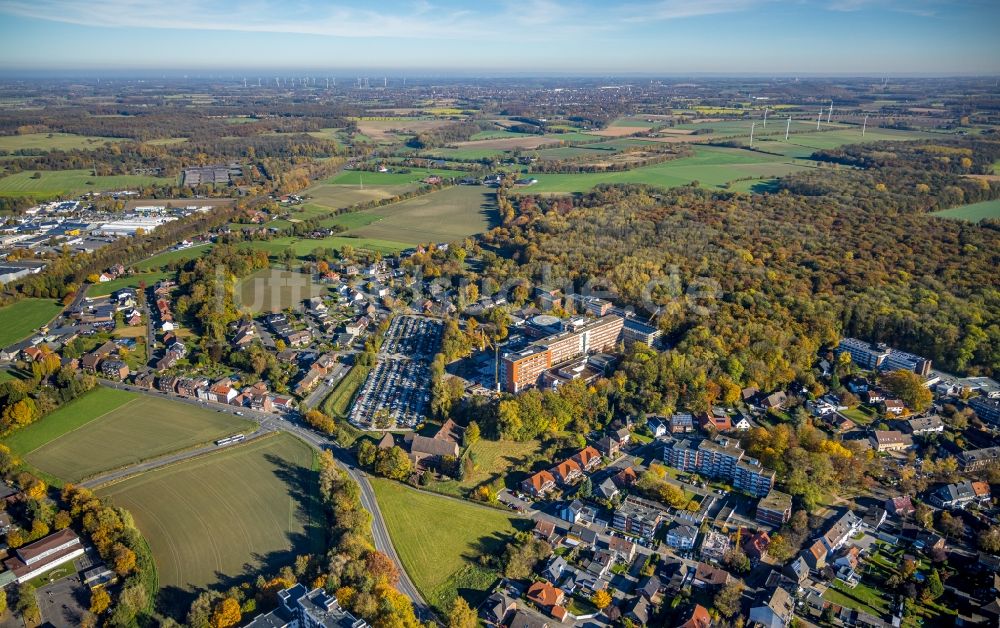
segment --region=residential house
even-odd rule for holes
[[[624,468],[616,474],[612,478],[617,487],[624,489],[633,486],[638,480],[638,475],[634,467],[629,466]]]
[[[572,459],[568,459],[561,462],[549,471],[559,484],[568,485],[583,477],[583,472],[579,465]]]
[[[571,523],[578,523],[582,516],[584,509],[583,503],[576,499],[570,501],[561,503],[558,508],[558,516],[562,519]]]
[[[650,418],[647,422],[647,426],[655,438],[660,438],[668,433],[668,425],[660,418]]]
[[[907,423],[907,428],[910,434],[917,435],[936,433],[941,433],[944,429],[943,421],[939,415],[929,415],[929,416],[910,419]]]
[[[695,417],[698,422],[700,428],[711,433],[718,432],[724,432],[732,429],[732,425],[730,417],[723,409],[714,407],[706,412],[698,413]]]
[[[852,536],[857,532],[861,525],[861,521],[852,511],[847,511],[839,517],[835,519],[825,534],[820,537],[828,552],[832,552],[838,549]]]
[[[535,536],[541,540],[546,542],[552,544],[556,538],[556,528],[554,523],[543,520],[538,520],[535,525],[532,531]],[[387,436],[391,436],[388,433]]]
[[[540,497],[556,488],[556,481],[553,475],[548,471],[542,470],[525,479],[521,484],[522,491],[535,497]]]
[[[716,589],[720,588],[728,583],[732,580],[732,576],[724,569],[703,562],[699,562],[692,580],[692,585],[699,588]]]
[[[784,628],[790,625],[794,614],[794,598],[788,591],[781,587],[777,587],[769,591],[764,591],[750,611],[748,624],[762,628]]]
[[[458,444],[444,438],[428,437],[408,432],[404,438],[404,443],[408,445],[409,456],[417,469],[426,469],[438,466],[443,458],[447,457],[458,458],[460,451]]]
[[[669,431],[674,434],[681,433],[689,433],[694,431],[694,417],[690,414],[673,414],[669,421]]]
[[[653,575],[647,577],[641,582],[635,592],[639,596],[644,598],[651,602],[658,598],[662,588],[662,584],[658,577]]]
[[[569,459],[573,461],[586,473],[594,470],[601,462],[602,458],[600,453],[593,447],[587,446]]]
[[[548,561],[540,574],[549,581],[554,583],[558,583],[562,579],[563,575],[573,570],[562,556],[553,555]]]
[[[810,566],[802,554],[801,554],[784,565],[781,571],[782,575],[792,580],[800,585],[808,579],[810,572]]]
[[[692,608],[680,616],[680,622],[677,628],[711,628],[713,621],[707,609],[699,604],[695,604]]]
[[[904,495],[886,500],[884,505],[887,512],[897,517],[906,517],[913,514],[915,510],[909,495]]]
[[[118,381],[123,381],[129,376],[129,367],[123,360],[107,359],[102,361],[101,366],[101,372],[106,377]]]
[[[745,555],[750,559],[751,563],[755,565],[761,561],[767,554],[770,543],[770,535],[765,531],[761,530],[753,533],[744,541],[742,548]]]
[[[905,406],[902,401],[895,399],[884,399],[880,405],[881,410],[886,414],[901,415],[905,410]]]
[[[653,609],[648,599],[644,597],[638,597],[633,600],[629,609],[624,616],[639,626],[646,626],[652,613]]]
[[[787,402],[787,395],[782,391],[778,391],[769,395],[762,400],[760,405],[765,409],[770,410],[770,409],[779,410],[784,407]]]
[[[611,435],[604,435],[597,442],[596,447],[602,455],[610,459],[615,459],[620,455],[621,447],[621,443]]]
[[[695,526],[684,524],[678,524],[668,530],[666,536],[666,544],[670,547],[683,550],[693,549],[698,535],[698,530]]]
[[[506,617],[517,609],[516,599],[511,598],[501,591],[496,591],[487,598],[482,607],[481,616],[490,625],[510,625],[505,623]]]
[[[826,566],[826,561],[829,551],[821,540],[815,540],[807,547],[800,552],[800,556],[811,570],[820,570]]]
[[[617,556],[618,559],[624,562],[631,562],[636,554],[636,544],[619,536],[611,536],[608,541],[608,551]]]
[[[612,477],[608,477],[594,487],[594,492],[598,495],[608,500],[613,500],[620,492]]]
[[[506,628],[550,628],[550,624],[543,619],[522,609],[516,609],[514,615],[510,620],[508,624],[505,624]]]
[[[526,598],[533,603],[551,613],[552,609],[563,604],[564,598],[564,592],[547,581],[536,581],[531,584],[526,593]]]
[[[930,496],[930,501],[941,508],[962,508],[975,502],[981,502],[989,500],[991,495],[989,483],[981,482],[973,482],[968,480],[955,484],[949,484],[938,489]]]
[[[902,451],[913,446],[912,437],[897,430],[873,430],[869,437],[873,448],[879,452],[883,452]]]

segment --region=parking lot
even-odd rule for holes
[[[426,419],[430,405],[430,362],[439,349],[444,325],[438,320],[409,316],[394,318],[387,333],[378,361],[359,392],[350,413],[349,419],[354,425],[368,429],[405,429],[414,427]]]
[[[444,327],[442,321],[433,319],[411,316],[399,316],[393,320],[386,334],[382,349],[384,354],[404,356],[414,360],[420,360],[431,361],[439,349]]]

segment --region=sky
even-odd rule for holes
[[[366,70],[409,73],[430,72],[491,75],[569,74],[602,75],[626,74],[677,75],[706,73],[779,75],[800,74],[1000,75],[1000,0],[553,0],[364,0],[105,0],[93,3],[68,0],[0,0],[0,72],[104,70]]]

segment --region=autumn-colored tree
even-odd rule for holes
[[[116,543],[112,549],[112,561],[115,572],[122,576],[128,575],[136,568],[136,556],[134,552],[121,543]]]
[[[91,598],[89,610],[94,614],[99,615],[105,612],[111,605],[111,598],[107,591],[102,587],[91,589]]]
[[[591,598],[591,602],[599,609],[603,609],[610,605],[612,601],[612,595],[605,590],[601,590],[594,593],[594,594]]]
[[[317,410],[313,409],[306,412],[303,418],[310,426],[320,431],[331,435],[336,429],[336,425],[332,418]]]
[[[57,512],[53,520],[53,526],[56,531],[67,528],[71,524],[72,520],[71,515],[66,511],[62,510]]]
[[[226,597],[217,604],[211,616],[210,625],[214,628],[228,628],[238,625],[242,618],[241,608],[238,600],[232,597]]]
[[[463,597],[457,596],[450,607],[447,619],[447,628],[476,628],[478,625],[478,618],[476,613],[469,605]]]
[[[924,386],[924,382],[920,375],[912,371],[898,370],[887,374],[882,379],[882,384],[893,393],[909,408],[915,411],[921,412],[929,408],[933,398],[932,394],[928,388]]]
[[[399,577],[399,572],[394,562],[385,554],[379,551],[373,551],[368,554],[365,563],[368,574],[376,581],[381,580],[394,587],[398,583]]]
[[[412,463],[404,450],[397,446],[395,446],[387,450],[380,451],[375,465],[375,472],[385,477],[402,481],[407,479],[412,472]]]

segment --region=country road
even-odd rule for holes
[[[393,545],[370,483],[365,472],[358,468],[351,452],[334,441],[294,421],[285,419],[273,414],[167,394],[122,383],[100,380],[100,384],[112,388],[160,397],[166,397],[179,402],[241,416],[256,421],[259,426],[257,430],[247,436],[247,440],[260,437],[268,433],[282,431],[293,435],[320,451],[329,450],[337,462],[360,487],[360,499],[362,506],[372,514],[372,534],[376,549],[390,557],[396,565],[400,576],[397,589],[412,600],[416,614],[422,620],[434,619],[434,614],[413,583],[401,562]],[[135,474],[152,470],[221,449],[213,444],[178,453],[171,454],[86,480],[80,484],[89,488],[93,488],[120,480]]]

